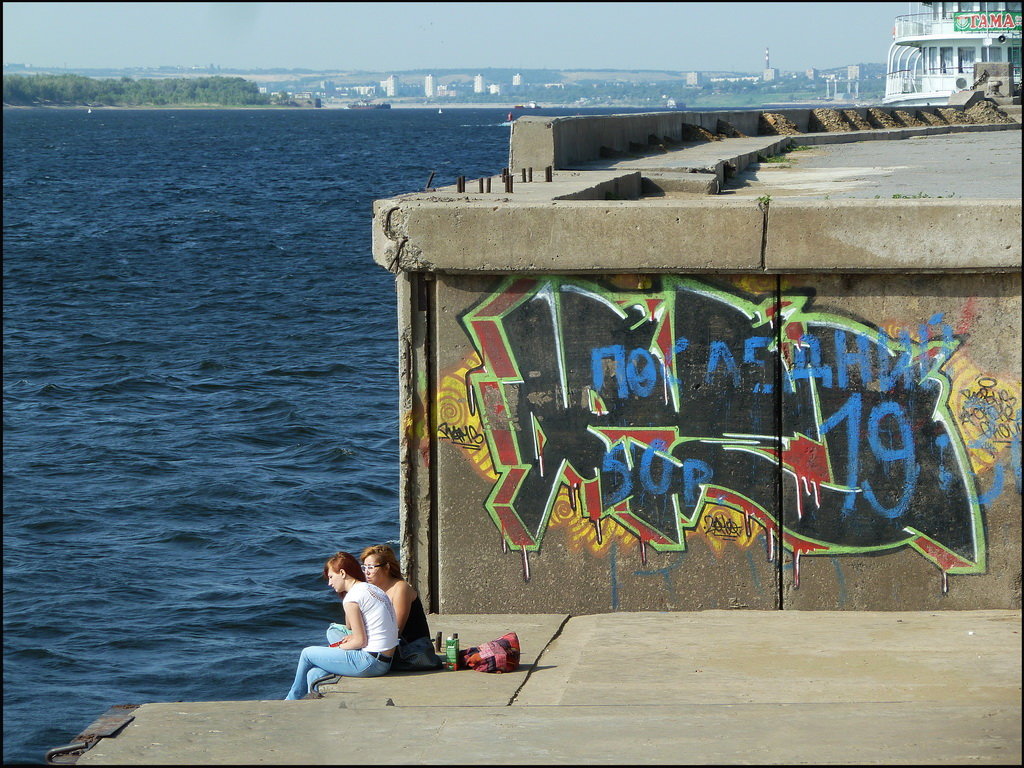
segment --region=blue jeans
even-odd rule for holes
[[[380,660],[363,650],[352,650],[319,646],[311,646],[303,649],[297,666],[295,678],[286,700],[300,699],[306,695],[315,681],[327,674],[336,674],[352,677],[371,677],[385,675],[390,669],[390,662]]]

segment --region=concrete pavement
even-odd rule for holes
[[[722,763],[785,764],[1012,764],[1021,762],[1021,611],[893,612],[726,611],[618,613],[590,615],[471,615],[430,617],[431,628],[447,635],[457,630],[464,647],[516,630],[523,646],[523,664],[517,672],[495,676],[471,671],[399,673],[376,679],[344,679],[317,700],[146,704],[133,711],[134,719],[114,736],[100,739],[78,764],[400,764],[513,764],[517,763],[676,764]]]

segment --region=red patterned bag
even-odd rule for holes
[[[496,640],[485,643],[479,646],[467,648],[459,661],[461,666],[478,671],[494,673],[511,672],[518,668],[520,659],[520,645],[516,632],[510,632]]]

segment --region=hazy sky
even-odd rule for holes
[[[785,70],[825,68],[860,62],[885,62],[895,15],[908,13],[908,2],[802,3],[514,3],[93,3],[3,2],[3,62],[48,67],[89,68],[216,64],[225,68],[306,68],[316,70],[391,70],[502,67],[513,68],[707,70],[758,71],[764,66],[764,47],[770,47],[772,66]]]

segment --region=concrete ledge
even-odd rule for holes
[[[1021,200],[906,200],[770,201],[767,220],[756,200],[708,198],[690,200],[663,198],[628,201],[545,200],[536,202],[460,200],[458,204],[401,198],[376,202],[373,255],[378,264],[393,271],[479,273],[709,272],[874,271],[1013,271],[1021,269]]]
[[[761,137],[734,138],[685,145],[668,151],[614,159],[597,160],[572,166],[576,170],[585,170],[589,172],[612,169],[622,171],[633,169],[641,171],[645,177],[655,173],[692,173],[715,174],[720,186],[724,183],[726,175],[741,172],[750,165],[758,162],[760,156],[768,157],[785,152],[794,143],[792,137],[760,136]]]
[[[758,271],[761,267],[762,211],[749,201],[733,205],[705,199],[691,201],[659,199],[632,201],[596,201],[554,200],[532,205],[515,201],[498,203],[473,201],[452,204],[403,200],[378,201],[375,208],[374,257],[378,264],[394,271],[485,273],[533,272],[706,271]]]
[[[718,193],[721,185],[718,174],[698,172],[669,172],[656,171],[645,173],[642,179],[642,195],[653,197],[676,194],[714,195]]]
[[[770,202],[764,264],[766,270],[773,272],[802,271],[924,271],[939,270],[947,272],[994,271],[1021,270],[1021,200],[859,200],[799,202],[782,198]]]

